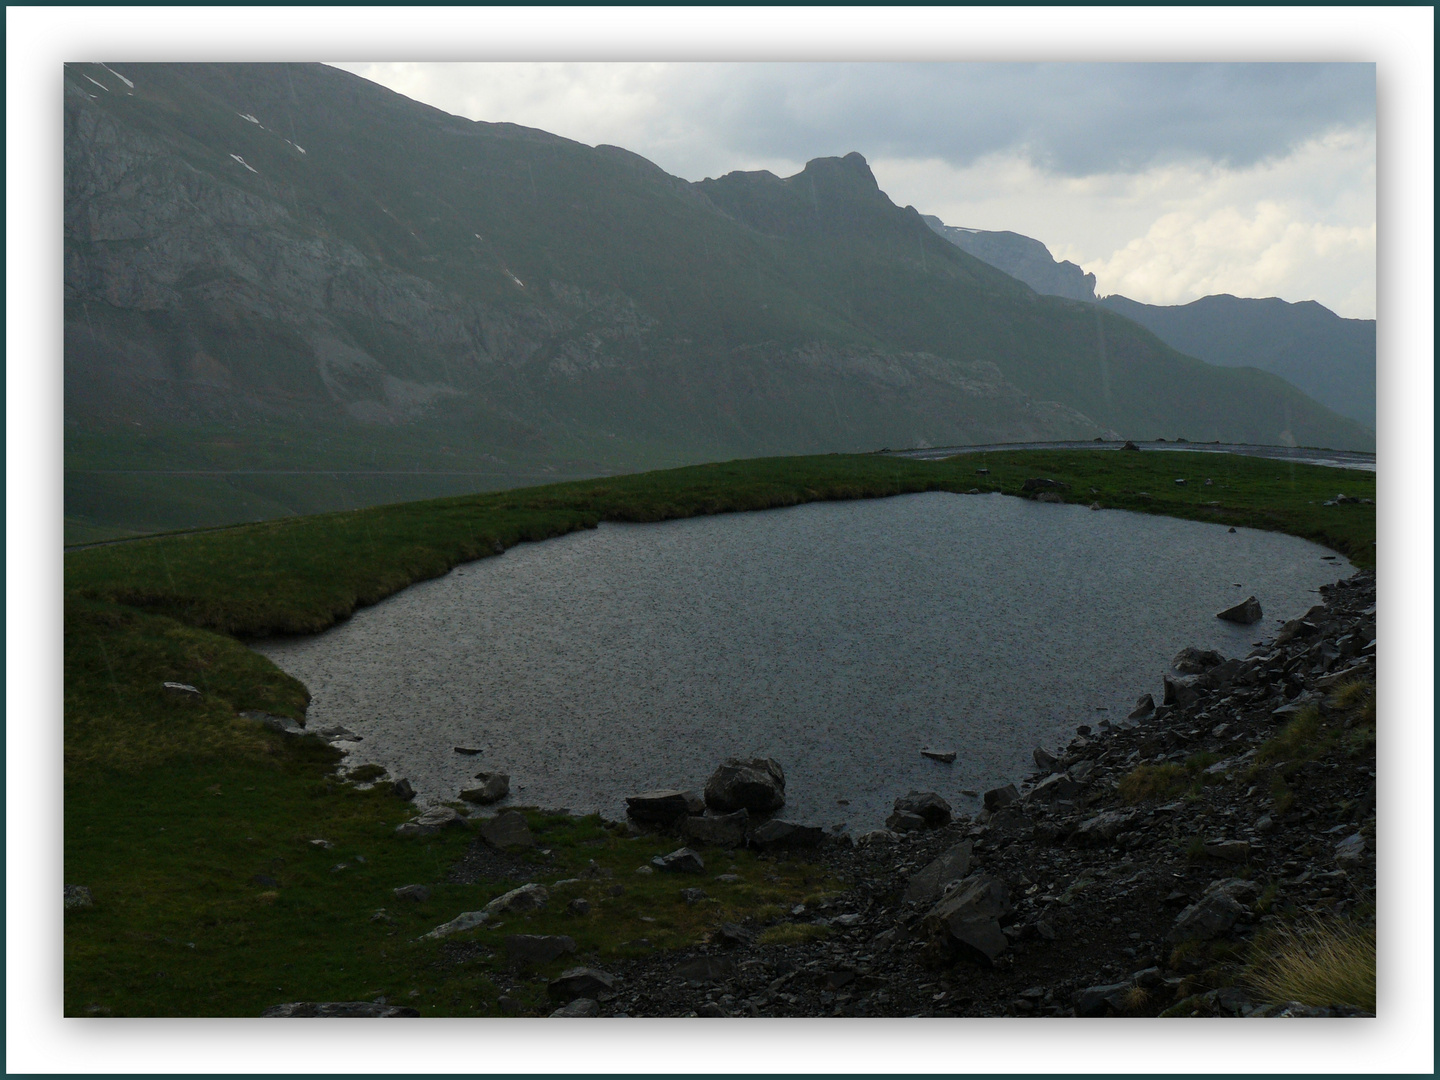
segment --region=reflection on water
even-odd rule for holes
[[[975,807],[959,790],[983,789],[1030,772],[1030,749],[1067,741],[1078,724],[1125,717],[1139,694],[1157,691],[1170,656],[1189,643],[1242,656],[1278,623],[1316,603],[1315,588],[1352,570],[1313,544],[1283,535],[1006,497],[932,493],[641,525],[603,524],[596,530],[518,547],[408,589],[319,636],[261,643],[258,649],[310,687],[310,725],[343,724],[362,735],[353,760],[374,761],[411,780],[424,800],[451,799],[476,771],[495,768],[512,774],[512,802],[622,815],[624,795],[663,786],[698,787],[724,756],[759,754],[779,758],[788,772],[788,816],[860,830],[880,824],[895,797],[913,787],[938,791],[961,810]],[[1213,613],[1253,593],[1266,609],[1265,623],[1238,628]],[[953,766],[923,759],[921,747],[959,751]],[[454,745],[482,747],[478,758],[454,754]]]

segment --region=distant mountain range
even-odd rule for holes
[[[1374,436],[1270,373],[1209,365],[1175,351],[1133,320],[1102,307],[1043,295],[936,235],[915,210],[892,204],[859,154],[814,160],[793,178],[746,172],[691,184],[616,146],[588,147],[538,130],[455,118],[334,68],[311,64],[68,64],[65,70],[65,355],[67,516],[139,527],[224,520],[412,497],[548,475],[583,475],[746,456],[1057,438],[1177,437],[1372,449]],[[157,482],[157,469],[186,475]]]
[[[1100,304],[1146,327],[1178,351],[1223,367],[1254,367],[1280,376],[1329,408],[1374,430],[1376,421],[1376,341],[1374,320],[1344,319],[1315,301],[1288,303],[1277,298],[1247,299],[1224,294],[1207,296],[1182,306],[1146,305],[1119,295],[1095,296],[1095,277],[1071,262],[1055,260],[1043,242],[1011,232],[977,230],[945,225],[938,217],[924,217],[931,228],[963,250],[1018,279],[1040,293]]]

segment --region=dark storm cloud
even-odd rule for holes
[[[939,157],[961,167],[991,152],[1021,152],[1042,167],[1067,175],[1136,170],[1164,161],[1200,159],[1235,168],[1282,154],[1297,144],[1337,127],[1375,122],[1375,68],[1374,64],[986,63],[699,65],[665,80],[679,99],[690,98],[695,110],[686,109],[719,143],[757,155],[799,159],[857,149],[876,157]]]

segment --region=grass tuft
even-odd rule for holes
[[[1373,1013],[1376,1007],[1376,939],[1374,926],[1350,922],[1325,923],[1314,921],[1278,931],[1257,942],[1247,978],[1255,994],[1263,1001],[1277,1003],[1294,1001],[1314,1007],[1347,1005]]]

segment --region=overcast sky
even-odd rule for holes
[[[1375,317],[1375,69],[1373,64],[819,63],[608,63],[350,63],[337,65],[447,111],[479,120],[519,122],[586,143],[621,145],[690,180],[758,167],[789,176],[815,156],[862,152],[888,196],[958,226],[1019,231],[1098,275],[1098,291],[1161,304],[1183,303],[1216,292],[1319,301],[1345,317]]]

